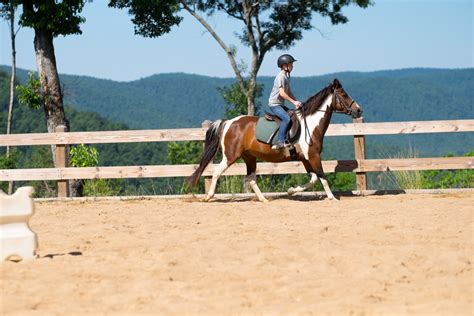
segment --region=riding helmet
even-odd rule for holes
[[[278,59],[277,64],[280,69],[283,65],[291,63],[296,61],[292,56],[288,54],[283,54],[285,55],[281,55]]]

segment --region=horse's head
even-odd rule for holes
[[[334,79],[332,86],[333,99],[331,105],[332,109],[336,111],[344,113],[353,117],[351,118],[360,118],[363,112],[360,106],[346,93],[338,79]]]

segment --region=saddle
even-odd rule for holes
[[[266,111],[264,113],[264,117],[260,117],[257,123],[256,134],[256,139],[264,143],[272,145],[277,142],[277,135],[280,127],[281,121],[277,116],[271,113]],[[297,116],[294,110],[291,110],[286,107],[283,107],[290,117],[290,121],[286,133],[286,139],[292,144],[298,140],[301,132],[301,127]]]

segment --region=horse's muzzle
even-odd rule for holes
[[[355,110],[352,110],[351,114],[353,118],[360,118],[362,116],[363,112],[364,111],[359,108]]]

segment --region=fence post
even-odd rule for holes
[[[354,135],[354,147],[355,159],[359,161],[366,159],[365,140],[365,135]],[[367,176],[365,172],[356,172],[356,181],[357,191],[359,191],[359,194],[363,194],[363,192],[367,190]],[[364,121],[362,117],[357,119],[353,119],[353,123],[356,124],[363,123]]]
[[[210,186],[212,182],[212,177],[204,177],[205,191],[206,195],[208,193]],[[206,121],[202,122],[202,128],[204,129],[208,129],[211,125],[212,122],[208,120],[204,120]],[[205,145],[205,141],[203,144],[203,149]]]
[[[67,156],[66,145],[61,144],[61,145],[57,144],[55,150],[55,155],[57,167],[60,168],[67,167]],[[69,196],[69,189],[68,180],[58,180],[57,183],[58,193],[58,197],[60,198]],[[66,131],[66,126],[62,125],[58,125],[55,129],[56,134],[57,133],[62,133]]]

